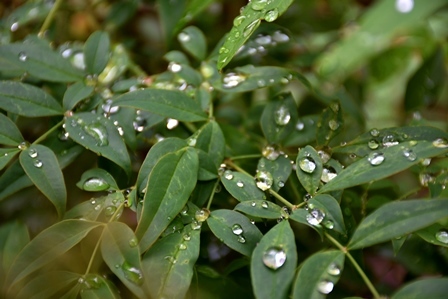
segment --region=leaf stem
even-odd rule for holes
[[[89,261],[89,263],[85,272],[84,277],[88,274],[89,274],[91,268],[93,264],[93,262],[97,253],[98,249],[102,239],[102,236],[98,239],[98,240],[92,253],[91,257]],[[102,231],[101,235],[103,234],[105,228],[103,228],[103,232]]]
[[[378,299],[382,298],[372,283],[356,261],[347,249],[347,248],[343,246],[335,239],[330,235],[327,233],[325,233],[325,236],[339,249],[345,254],[362,278],[369,289],[375,298]]]
[[[63,1],[64,0],[56,0],[56,1],[53,6],[46,18],[38,34],[39,37],[43,37],[46,31],[47,31],[51,24],[59,8]]]
[[[263,156],[260,154],[252,154],[250,155],[244,155],[232,157],[228,158],[231,160],[250,159],[251,158],[259,158]]]
[[[64,122],[64,120],[62,120],[54,126],[45,133],[38,138],[33,142],[33,144],[37,144],[44,140],[46,137],[52,133],[61,126]]]
[[[209,198],[207,205],[207,210],[210,210],[211,204],[213,200],[215,193],[215,191],[218,185],[219,185],[220,179],[218,178],[215,183],[214,188],[213,186],[212,192]]]

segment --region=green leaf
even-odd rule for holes
[[[342,111],[339,102],[333,100],[329,105],[322,113],[318,125],[316,140],[318,145],[327,145],[332,140],[334,136],[341,132],[343,126],[343,122]]]
[[[325,194],[320,194],[308,200],[308,207],[317,208],[321,210],[326,214],[324,219],[322,222],[323,226],[331,230],[332,229],[346,235],[346,231],[342,212],[340,206],[336,199],[329,195]]]
[[[20,150],[15,148],[0,148],[0,170],[2,170],[16,155],[16,154],[20,152]]]
[[[206,113],[202,111],[201,106],[185,94],[179,91],[151,89],[144,89],[130,92],[118,97],[114,102],[114,105],[123,106],[149,111],[153,113],[183,121],[192,122],[199,121],[203,121],[207,119]]]
[[[265,171],[271,174],[273,178],[273,183],[271,189],[277,191],[284,187],[285,183],[291,174],[292,168],[291,160],[287,156],[281,155],[274,160],[270,160],[263,157],[258,161],[257,171]]]
[[[270,219],[277,219],[281,218],[282,214],[282,208],[276,204],[265,200],[251,200],[247,201],[243,201],[236,205],[234,209],[238,211],[242,212],[249,216]]]
[[[158,161],[167,153],[174,152],[186,147],[188,143],[184,140],[176,137],[170,137],[158,142],[153,146],[152,146],[147,155],[141,166],[137,179],[136,185],[140,194],[145,187],[146,187],[149,175]]]
[[[188,226],[180,233],[170,234],[159,241],[146,253],[143,259],[143,267],[149,292],[152,298],[185,298],[193,276],[194,266],[199,255],[200,235],[200,230],[193,230]]]
[[[51,7],[48,3],[42,2],[36,2],[32,1],[34,2],[29,2],[25,3],[18,7],[4,19],[6,27],[9,28],[13,32],[26,25],[33,22],[40,21],[44,20],[50,11]]]
[[[2,45],[0,45],[0,54],[1,60],[6,60],[9,66],[5,70],[3,63],[0,63],[0,71],[8,71],[12,67],[19,70],[23,73],[26,72],[31,76],[42,80],[54,82],[71,82],[83,80],[84,76],[82,72],[74,68],[69,61],[63,58],[60,54],[53,51],[48,44],[43,45],[42,39],[39,39],[39,43],[32,39],[25,42]]]
[[[81,298],[84,299],[116,299],[121,298],[118,291],[111,281],[107,280],[101,276],[95,274],[91,274],[86,277],[84,282],[85,288],[81,292]]]
[[[198,157],[196,151],[192,148],[188,147],[165,155],[156,163],[149,177],[143,204],[143,208],[137,229],[136,234],[140,241],[140,247],[142,251],[146,251],[157,239],[166,228],[171,221],[182,209],[185,205],[197,182],[198,163]]]
[[[365,218],[359,225],[355,231],[347,247],[351,249],[358,249],[380,243],[393,238],[402,236],[418,230],[434,223],[441,219],[446,218],[448,214],[448,199],[425,200],[411,200],[387,203],[376,210]]]
[[[218,177],[217,168],[214,163],[210,155],[201,150],[197,149],[196,150],[198,155],[199,161],[198,180],[200,180],[205,181],[214,179]]]
[[[183,16],[177,22],[174,32],[177,32],[179,28],[183,28],[187,23],[191,22],[191,20],[195,18],[213,2],[213,0],[190,0],[192,1],[187,1],[186,6],[184,10]],[[168,9],[168,19],[169,17],[169,13],[170,9]],[[163,0],[162,3],[164,3]]]
[[[293,232],[288,221],[282,221],[265,234],[253,252],[251,260],[251,264],[250,268],[252,284],[255,295],[257,299],[266,298],[286,298],[292,281],[297,264],[297,251]]]
[[[121,44],[116,44],[112,47],[112,51],[108,62],[106,66],[102,72],[98,76],[98,82],[104,85],[110,85],[119,78],[123,75],[123,74],[128,68],[131,63],[125,47]]]
[[[19,298],[28,298],[39,299],[52,298],[62,290],[76,283],[80,277],[80,274],[71,272],[63,271],[54,271],[50,272],[44,272],[40,274],[25,285],[20,291],[17,296]]]
[[[446,239],[445,234],[447,230],[444,226],[438,223],[434,224],[416,232],[416,233],[419,237],[432,244],[440,246],[448,247],[448,242],[441,242]]]
[[[74,84],[69,86],[64,94],[63,99],[63,106],[65,110],[72,110],[78,103],[87,98],[92,94],[94,90],[94,86],[92,86],[86,85],[83,81],[79,81]]]
[[[103,169],[97,168],[93,168],[84,172],[81,177],[80,181],[76,184],[78,188],[87,191],[91,191],[120,190],[113,176]]]
[[[0,108],[19,115],[29,117],[35,117],[57,115],[63,115],[63,110],[59,103],[50,95],[46,93],[41,89],[28,84],[12,81],[0,81]]]
[[[176,33],[175,31],[176,25],[181,18],[186,12],[187,0],[174,0],[170,2],[163,0],[157,0],[157,4],[158,10],[160,17],[162,26],[164,30],[163,31],[165,34],[165,39],[169,44],[172,37]]]
[[[139,298],[146,298],[145,294],[141,286],[144,280],[139,250],[138,241],[133,232],[126,224],[119,222],[109,222],[103,231],[101,243],[101,252],[104,260],[110,269],[120,280],[127,288]]]
[[[90,35],[85,43],[84,48],[84,58],[86,67],[86,71],[90,74],[94,74],[98,75],[103,71],[108,62],[110,53],[110,41],[108,33],[101,31],[96,31]]]
[[[299,117],[295,125],[295,128],[289,136],[285,138],[284,143],[285,146],[304,146],[312,143],[315,141],[318,121],[320,116],[318,115],[308,115],[301,117]]]
[[[41,232],[29,243],[25,247],[19,254],[15,260],[10,270],[8,277],[12,285],[18,282],[36,270],[49,263],[64,253],[77,244],[93,229],[101,225],[100,223],[78,220],[65,220],[55,224]]]
[[[89,112],[82,112],[66,118],[65,123],[65,128],[71,139],[88,149],[112,161],[118,165],[129,175],[131,167],[130,157],[125,144],[122,138],[119,134],[116,127],[111,120],[108,119],[101,115],[96,115]]]
[[[250,2],[242,9],[241,14],[234,19],[233,26],[231,30],[228,34],[225,42],[223,46],[219,51],[219,54],[217,67],[220,70],[229,63],[232,58],[257,28],[260,24],[262,19],[268,22],[271,22],[275,20],[286,11],[287,8],[292,4],[293,0],[274,0],[272,1],[254,1]]]
[[[317,217],[310,218],[311,214],[307,210],[301,208],[293,210],[288,219],[304,224],[312,228],[319,233],[322,239],[323,237],[323,230],[321,225],[314,225],[308,221],[308,219],[312,219]]]
[[[0,261],[0,285],[3,285],[6,274],[10,268],[13,262],[18,254],[29,242],[30,238],[27,227],[22,223],[17,221],[4,224],[0,227],[0,238],[2,242],[0,246],[0,255],[2,258]]]
[[[251,256],[252,252],[263,235],[255,225],[251,223],[247,217],[235,211],[221,209],[223,210],[216,210],[212,212],[207,220],[207,223],[214,235],[229,247],[247,256]]]
[[[19,145],[20,143],[24,141],[24,139],[20,131],[12,120],[4,114],[0,113],[0,144],[15,146]]]
[[[314,195],[318,189],[322,175],[323,168],[321,159],[319,155],[315,149],[312,146],[308,145],[299,151],[296,161],[296,174],[300,182],[305,189],[309,194]]]
[[[67,195],[64,178],[57,159],[56,156],[52,150],[45,146],[37,144],[38,145],[32,145],[20,153],[20,163],[28,176],[34,184],[54,205],[60,217],[65,213]]]
[[[205,36],[201,30],[194,26],[189,26],[181,31],[178,35],[178,39],[181,45],[187,52],[200,61],[204,60],[207,52],[207,46]]]
[[[267,104],[264,109],[260,119],[260,123],[263,133],[270,144],[281,144],[286,137],[294,130],[297,120],[297,108],[291,93],[277,95],[275,101]]]
[[[448,291],[448,278],[445,277],[441,278],[427,278],[419,280],[409,283],[402,287],[402,288],[392,295],[391,299],[415,299],[422,298],[441,299],[445,298]]]
[[[33,182],[30,179],[26,174],[20,164],[19,160],[15,160],[10,167],[8,167],[0,178],[0,186],[6,186],[2,189],[0,189],[0,199],[2,200],[13,194],[18,191],[23,189],[27,187],[33,186]]]
[[[136,114],[136,109],[121,107],[116,113],[110,114],[108,118],[113,121],[116,125],[122,129],[122,136],[125,142],[131,150],[135,150],[137,145],[136,132],[136,126],[138,130],[138,121],[136,121],[140,119],[140,116]],[[134,121],[129,121],[130,119],[134,119]]]
[[[217,169],[222,162],[224,158],[225,150],[225,139],[221,129],[219,125],[216,121],[210,121],[200,129],[199,134],[197,135],[195,147],[202,150],[210,155]]]
[[[443,154],[448,152],[448,143],[435,143],[427,141],[409,141],[400,143],[399,145],[387,147],[377,151],[372,151],[368,156],[361,159],[348,166],[340,172],[335,178],[330,181],[319,190],[320,193],[343,189],[377,180],[382,179],[404,170],[418,163],[423,159]]]
[[[236,199],[239,201],[260,200],[265,199],[265,193],[256,186],[254,178],[246,174],[241,173],[228,170],[226,170],[222,176],[222,180],[221,181],[226,190]]]
[[[122,211],[116,211],[119,209],[123,209],[123,204],[125,200],[124,195],[120,192],[115,192],[109,194],[105,196],[93,198],[89,200],[83,202],[77,205],[71,209],[64,215],[64,219],[79,219],[93,221],[97,221],[99,218],[108,222],[113,215],[118,219],[121,215]],[[105,216],[101,218],[100,217],[101,215]]]

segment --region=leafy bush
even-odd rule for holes
[[[448,189],[448,112],[446,74],[448,51],[448,9],[446,0],[309,1],[275,0],[230,1],[182,0],[138,1],[35,1],[7,1],[1,5],[0,55],[0,156],[1,242],[0,281],[2,298],[322,298],[381,298],[381,293],[392,298],[445,298],[448,288]]]

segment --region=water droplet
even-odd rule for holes
[[[28,155],[32,158],[36,158],[38,155],[37,151],[33,148],[31,148],[30,150],[29,148]]]
[[[327,273],[334,276],[337,276],[341,274],[341,268],[335,263],[331,263],[327,269]]]
[[[330,154],[323,150],[319,150],[318,153],[318,154],[322,161],[322,163],[327,163],[330,159],[331,158]]]
[[[232,88],[237,86],[243,82],[245,81],[246,77],[240,74],[235,73],[233,72],[229,72],[231,73],[227,73],[223,78],[223,87],[226,88]]]
[[[178,63],[174,62],[170,62],[168,66],[168,70],[173,73],[177,73],[181,71],[182,70],[182,66]]]
[[[240,180],[238,181],[237,181],[236,185],[241,188],[245,187],[244,186],[244,183]]]
[[[340,125],[338,121],[336,120],[330,120],[328,123],[329,128],[334,131],[338,129]]]
[[[328,294],[333,290],[334,284],[333,282],[325,280],[319,282],[317,286],[318,291],[323,294]]]
[[[372,129],[370,132],[371,136],[374,137],[378,137],[380,133],[381,132],[377,129]]]
[[[281,216],[282,220],[284,219],[288,219],[290,214],[290,209],[289,211],[288,207],[284,206],[281,209]]]
[[[183,237],[184,241],[190,241],[191,240],[191,236],[188,232],[187,234],[184,234]]]
[[[241,235],[243,233],[243,229],[242,229],[241,225],[237,224],[234,224],[232,227],[232,232],[236,235]]]
[[[275,115],[274,119],[277,125],[282,126],[284,126],[288,124],[291,118],[291,116],[289,110],[286,106],[282,105],[275,111]]]
[[[241,24],[246,18],[246,16],[242,15],[237,16],[233,21],[233,25],[235,26],[237,26],[241,25]]]
[[[270,206],[269,205],[267,201],[263,201],[261,205],[262,207],[262,208],[266,209]]]
[[[219,50],[219,54],[225,54],[229,53],[229,49],[225,47],[221,47]]]
[[[305,125],[302,121],[298,120],[295,127],[297,129],[295,130],[302,131],[305,127]]]
[[[306,216],[306,219],[308,223],[314,226],[316,226],[320,224],[323,220],[325,217],[325,213],[319,209],[315,208],[312,208]]]
[[[316,168],[316,164],[312,158],[310,157],[303,157],[299,162],[299,166],[301,170],[307,173],[313,173]]]
[[[255,20],[245,27],[243,31],[243,36],[245,37],[249,37],[255,30],[259,25],[261,21],[262,20],[258,19],[256,20]]]
[[[279,188],[283,188],[285,186],[285,182],[280,180],[279,182],[278,180],[278,184],[277,184]]]
[[[251,7],[252,9],[257,11],[262,10],[265,8],[268,3],[268,0],[252,0],[251,2],[250,0]]]
[[[184,216],[188,214],[189,209],[188,205],[185,205],[183,209],[182,209],[180,213],[182,214],[180,215],[184,215]]]
[[[255,177],[257,187],[263,191],[270,189],[273,183],[273,178],[271,174],[269,172],[265,171],[258,171]]]
[[[109,144],[107,130],[102,124],[98,123],[92,123],[92,124],[84,126],[83,129],[87,134],[94,138],[97,143],[95,144],[98,146],[106,146]]]
[[[23,150],[27,149],[29,145],[29,143],[25,141],[23,142],[22,142],[18,145],[18,149]]]
[[[19,23],[18,22],[14,22],[10,27],[10,31],[13,32],[17,31],[19,27]]]
[[[422,160],[421,163],[422,166],[429,166],[431,162],[431,158],[426,158]]]
[[[198,140],[194,137],[192,137],[187,140],[188,146],[193,147],[196,145],[197,141]]]
[[[254,200],[251,204],[252,207],[255,207],[256,206],[256,202]]]
[[[396,8],[398,12],[403,13],[407,13],[411,12],[414,6],[414,0],[396,0],[395,4],[395,8]]]
[[[134,130],[138,132],[142,132],[144,130],[147,123],[146,119],[141,116],[137,116],[133,123]]]
[[[331,220],[326,220],[322,223],[323,225],[323,226],[330,230],[334,228],[334,222]]]
[[[415,161],[417,159],[417,155],[416,154],[413,150],[405,148],[403,151],[403,156],[407,158],[407,160],[411,161]]]
[[[275,31],[272,37],[275,42],[282,43],[289,41],[290,38],[289,37],[287,34],[283,33],[280,31]]]
[[[337,175],[336,171],[331,167],[330,168],[324,167],[322,172],[321,181],[325,183],[327,183],[336,177]]]
[[[24,52],[20,52],[18,56],[20,61],[25,62],[28,58],[27,54]]]
[[[181,42],[188,42],[192,39],[191,38],[189,34],[185,32],[181,32],[180,34],[179,32],[178,39]]]
[[[108,99],[101,107],[104,112],[104,113],[109,114],[114,114],[118,112],[120,108],[119,106],[113,106],[113,101],[110,99]]]
[[[206,221],[210,214],[210,211],[208,209],[204,208],[200,210],[197,210],[195,213],[195,217],[196,221],[201,222],[202,222]]]
[[[446,139],[442,138],[437,138],[439,139],[434,140],[432,144],[436,147],[439,148],[448,148],[448,141]]]
[[[420,173],[419,176],[420,184],[424,187],[428,187],[429,184],[434,182],[435,180],[435,179],[431,174],[427,173]]]
[[[264,252],[263,257],[262,259],[265,266],[271,269],[276,270],[283,266],[286,261],[286,254],[284,250],[282,248],[278,247],[270,247]]]
[[[277,150],[272,146],[268,145],[262,151],[262,155],[269,160],[273,160],[272,161],[276,160],[279,156],[280,155],[279,151],[275,151]]]
[[[81,277],[78,279],[78,283],[81,284],[83,284],[85,281],[85,279]]]
[[[180,122],[176,119],[169,118],[168,117],[166,126],[168,130],[171,130],[177,127],[179,123]]]
[[[130,265],[129,263],[125,262],[124,262],[121,267],[123,272],[126,279],[136,284],[141,285],[143,282],[143,276],[141,270],[137,268]]]
[[[233,177],[233,172],[229,170],[225,170],[224,175],[225,179],[230,180],[232,180],[234,176]]]
[[[274,21],[278,18],[279,14],[278,10],[277,9],[273,9],[273,10],[268,11],[265,15],[264,17],[265,21],[269,22],[273,22]]]
[[[376,166],[382,164],[385,159],[384,155],[381,153],[377,152],[373,152],[368,155],[367,159],[371,165]]]
[[[371,139],[368,143],[368,147],[371,149],[377,149],[379,146],[379,141],[378,143],[375,139]]]
[[[169,263],[176,264],[177,260],[172,256],[166,256],[163,258],[169,262]]]
[[[105,216],[110,217],[114,215],[117,210],[117,207],[113,206],[107,206],[104,211]]]
[[[179,244],[179,249],[182,250],[186,250],[187,248],[187,247],[184,243],[180,243],[182,244]]]
[[[256,39],[255,38],[255,42],[261,45],[269,45],[272,41],[272,37],[269,35],[258,35]]]
[[[136,247],[138,244],[138,240],[135,238],[133,238],[129,240],[129,246],[132,247]]]
[[[193,220],[190,225],[193,230],[199,230],[201,228],[202,224],[202,223],[195,220]]]
[[[38,168],[41,168],[43,166],[43,162],[41,160],[37,159],[38,160],[34,160],[33,165]]]
[[[95,206],[94,209],[94,210],[99,211],[101,209],[101,205],[99,204]]]
[[[237,240],[238,242],[243,244],[247,241],[246,240],[242,235],[238,235]]]
[[[382,143],[384,147],[389,147],[394,146],[399,144],[399,142],[397,141],[395,136],[391,134],[384,136],[382,140]]]
[[[106,181],[100,178],[97,178],[93,177],[95,178],[90,178],[84,182],[83,187],[84,190],[87,191],[103,191],[109,188],[110,186]]]
[[[440,230],[442,231],[437,232],[435,236],[438,241],[444,243],[444,244],[448,244],[448,231],[444,230]]]

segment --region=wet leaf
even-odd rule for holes
[[[118,291],[111,281],[107,280],[99,275],[92,274],[87,276],[85,280],[84,284],[87,284],[86,288],[82,290],[81,295],[81,299],[116,299],[121,298]],[[94,286],[89,285],[93,280]]]
[[[341,132],[343,127],[343,123],[342,110],[338,101],[333,101],[322,113],[318,123],[317,128],[316,140],[318,145],[327,145],[333,138],[335,136]]]
[[[190,54],[200,61],[204,60],[206,55],[207,50],[207,46],[205,36],[201,30],[194,26],[189,26],[182,30],[178,35],[178,39],[182,47]]]
[[[19,144],[24,141],[24,139],[20,131],[12,120],[4,114],[0,113],[0,144],[14,146],[20,145]]]
[[[264,200],[249,200],[247,201],[243,201],[236,205],[234,209],[243,213],[250,216],[255,217],[270,219],[279,219],[282,215],[282,208],[275,203]]]
[[[93,168],[88,170],[83,173],[80,180],[77,184],[77,187],[83,190],[88,191],[95,191],[116,190],[120,190],[115,180],[112,175],[107,172],[106,170],[98,168]]]
[[[100,197],[92,198],[77,205],[65,213],[64,219],[80,219],[92,221],[96,221],[99,220],[109,221],[114,214],[117,219],[121,215],[121,211],[119,209],[123,210],[123,204],[125,200],[124,195],[120,192],[115,192],[109,194],[105,196]],[[102,215],[105,217],[100,217]]]
[[[409,283],[404,286],[392,295],[391,299],[415,299],[422,298],[441,299],[445,298],[448,291],[448,278],[426,278]]]
[[[254,178],[248,175],[242,173],[226,170],[222,176],[221,182],[225,188],[233,197],[239,201],[256,200],[261,200],[265,199],[265,195],[263,191],[256,186]]]
[[[277,191],[284,187],[285,183],[288,179],[291,173],[292,169],[292,164],[290,159],[283,155],[281,155],[274,160],[270,160],[263,157],[259,160],[257,168],[258,171],[266,171],[272,175],[273,179],[273,183],[271,189]]]
[[[74,109],[77,104],[83,100],[87,98],[92,94],[94,90],[94,86],[86,85],[83,81],[79,81],[74,84],[69,86],[64,94],[63,99],[63,106],[65,110],[70,110]]]
[[[319,155],[315,149],[312,146],[308,145],[299,151],[296,161],[296,174],[300,182],[305,189],[309,194],[314,195],[319,187],[322,175],[323,168],[321,159]]]
[[[205,152],[209,154],[214,163],[217,169],[222,162],[224,158],[225,150],[225,139],[221,129],[218,123],[214,121],[210,121],[200,129],[199,134],[197,135],[195,147],[201,149]]]
[[[108,62],[110,53],[110,39],[108,33],[101,31],[96,31],[90,35],[85,43],[84,48],[84,58],[86,67],[86,71],[90,74],[94,74],[98,75],[103,71]]]
[[[332,225],[326,227],[331,230],[332,229],[341,233],[345,235],[346,231],[344,221],[341,209],[339,204],[336,199],[329,195],[325,194],[320,194],[308,200],[308,206],[314,205],[314,207],[318,208],[325,212],[325,217],[323,221],[324,227],[326,222],[327,221],[331,221]],[[333,229],[329,227],[334,226]]]
[[[417,235],[425,241],[435,245],[441,246],[448,247],[448,229],[442,225],[438,223],[436,223],[416,232]],[[446,241],[447,242],[442,242],[442,241]]]
[[[0,170],[2,170],[20,151],[19,149],[15,148],[0,148]]]

